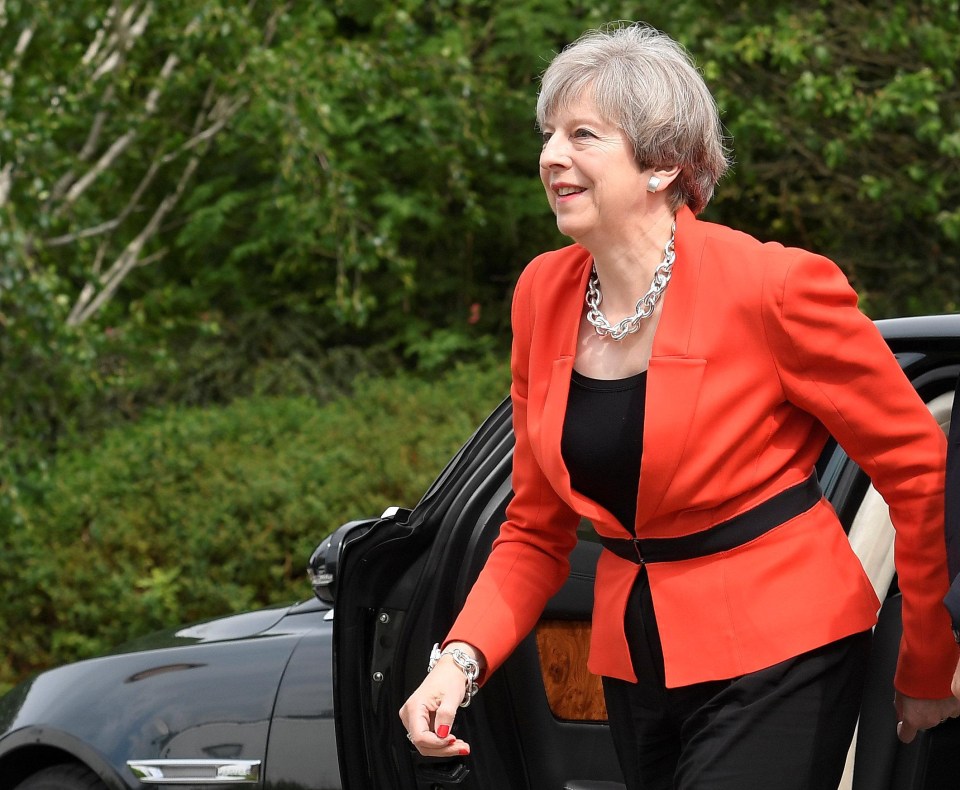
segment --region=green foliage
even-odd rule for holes
[[[240,400],[223,409],[165,409],[135,425],[111,431],[93,449],[59,456],[45,482],[24,505],[24,524],[0,537],[0,641],[4,646],[0,682],[9,681],[38,668],[91,655],[138,634],[184,622],[311,595],[303,568],[314,546],[342,521],[380,513],[390,504],[412,506],[452,454],[507,391],[509,374],[504,364],[458,366],[437,381],[407,375],[357,380],[353,394],[321,407],[304,398],[259,398]]]
[[[535,253],[562,244],[537,177],[538,140],[532,121],[538,77],[553,54],[584,30],[615,19],[643,19],[688,45],[718,100],[737,160],[705,215],[757,235],[824,252],[845,268],[873,316],[960,310],[960,93],[957,89],[960,7],[958,0],[734,3],[548,0],[332,0],[328,3],[236,3],[223,0],[6,1],[0,4],[0,420],[0,538],[25,575],[7,574],[5,590],[16,607],[21,582],[32,591],[10,615],[52,629],[54,578],[33,554],[53,522],[40,516],[39,501],[61,516],[59,544],[97,547],[103,591],[90,584],[74,597],[86,628],[62,631],[57,648],[36,640],[37,662],[77,655],[111,640],[92,626],[95,609],[109,599],[111,555],[125,568],[136,551],[129,530],[102,515],[144,485],[118,469],[116,490],[95,479],[80,487],[80,461],[127,433],[103,433],[161,410],[131,435],[165,459],[154,434],[185,405],[288,403],[325,402],[347,391],[357,374],[404,368],[435,372],[506,347],[510,292],[520,269]],[[193,614],[187,588],[194,583],[204,601],[217,593],[201,571],[176,569],[153,563],[120,577],[125,590],[137,585],[146,625]],[[216,494],[225,535],[242,531],[275,505],[256,485]],[[222,602],[254,600],[238,576],[222,579]],[[216,412],[182,412],[190,430]],[[174,483],[154,494],[177,509]],[[202,452],[173,443],[169,452],[196,459]],[[131,470],[147,462],[130,449]],[[181,481],[196,483],[186,459]]]
[[[721,186],[710,216],[763,237],[824,252],[843,266],[863,297],[865,308],[874,316],[960,310],[960,250],[956,207],[960,201],[960,100],[956,79],[957,53],[960,49],[960,17],[956,0],[865,5],[853,2],[777,3],[762,10],[743,4],[720,23],[709,14],[689,18],[690,3],[666,13],[664,24],[690,46],[714,90],[733,140],[737,162],[732,176]]]
[[[66,326],[66,300],[63,283],[53,271],[42,268],[33,261],[29,271],[21,270],[17,256],[22,254],[21,240],[9,225],[0,223],[0,369],[3,375],[3,385],[0,389],[0,532],[22,524],[20,480],[27,469],[43,475],[46,461],[68,434],[97,420],[90,407],[100,390],[101,380],[95,363],[97,349],[86,332]],[[0,221],[5,210],[0,206]]]
[[[553,53],[585,29],[613,19],[645,19],[688,44],[716,95],[735,146],[736,165],[706,215],[759,235],[820,250],[844,265],[874,315],[956,309],[960,301],[960,101],[955,78],[960,22],[956,0],[864,5],[858,2],[676,3],[468,0],[432,4],[417,0],[276,4],[197,1],[52,4],[9,0],[0,27],[0,51],[15,53],[25,31],[34,31],[30,45],[0,66],[0,168],[11,180],[3,217],[7,271],[18,282],[44,278],[56,283],[37,304],[55,320],[94,324],[85,335],[105,395],[126,416],[157,402],[220,402],[255,392],[314,391],[304,364],[333,347],[380,348],[384,358],[431,367],[505,342],[509,294],[521,265],[540,250],[562,243],[541,194],[536,164],[539,143],[532,122],[537,77]],[[108,275],[132,248],[133,262],[115,282]],[[117,288],[94,310],[90,297]]]

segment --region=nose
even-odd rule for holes
[[[544,144],[541,152],[539,161],[541,169],[546,170],[564,169],[570,167],[569,142],[562,135],[556,134],[552,134]]]

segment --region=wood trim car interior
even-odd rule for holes
[[[607,716],[600,677],[592,674],[587,669],[587,658],[591,631],[589,623],[577,621],[554,621],[541,621],[537,628],[536,635],[543,681],[550,710],[557,719],[568,721],[606,722]]]

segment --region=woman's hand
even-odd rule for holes
[[[399,713],[411,744],[424,756],[447,757],[470,754],[470,746],[450,733],[456,714],[466,692],[466,677],[463,670],[455,663],[451,655],[442,655],[433,670],[429,672],[421,684],[406,701]],[[461,642],[447,647],[455,646],[465,650],[469,655],[477,656],[477,651]]]
[[[957,666],[952,682],[952,692],[957,699],[960,700],[960,662],[959,660]]]
[[[918,731],[926,730],[936,726],[949,718],[955,718],[960,716],[960,700],[954,697],[949,697],[941,699],[921,699],[909,697],[896,691],[894,702],[898,718],[897,733],[900,740],[905,743],[909,743],[913,741]],[[955,675],[954,684],[954,690],[956,690],[957,679]]]

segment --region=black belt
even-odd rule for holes
[[[806,480],[783,491],[749,510],[700,532],[677,537],[630,539],[617,539],[604,536],[597,536],[604,548],[623,558],[638,564],[675,561],[701,557],[736,548],[762,535],[814,506],[823,497],[815,471]]]

